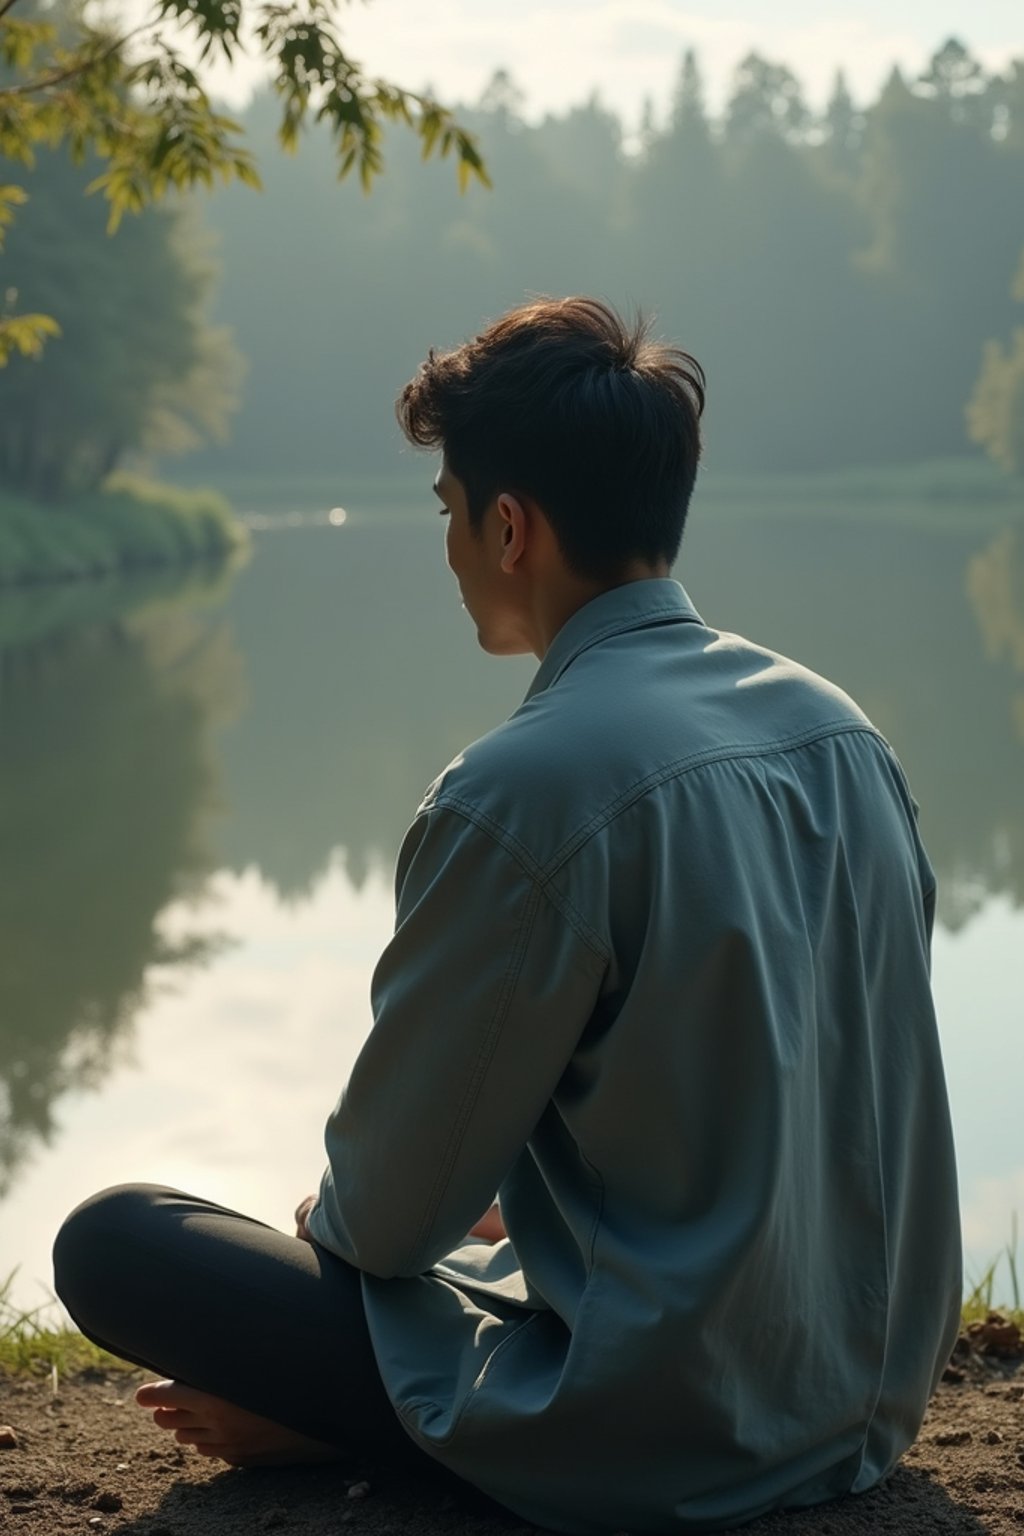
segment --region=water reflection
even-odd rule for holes
[[[178,605],[93,624],[4,655],[0,771],[0,1133],[0,1195],[6,1192],[31,1145],[51,1139],[55,1102],[71,1088],[97,1087],[130,1040],[134,1019],[146,999],[148,967],[193,964],[209,955],[216,939],[210,931],[187,933],[168,946],[156,933],[156,918],[171,900],[201,883],[211,866],[209,823],[217,802],[218,770],[210,732],[238,708],[242,670],[230,633]]]
[[[427,783],[458,749],[515,708],[533,671],[530,659],[498,660],[480,655],[430,526],[411,525],[280,535],[265,544],[233,593],[230,613],[249,671],[250,703],[224,740],[224,768],[231,809],[221,826],[222,861],[238,871],[254,862],[287,899],[309,892],[339,846],[357,888],[371,871],[389,871],[399,838]],[[892,741],[908,769],[940,881],[940,922],[957,931],[991,895],[1024,901],[1024,812],[1020,674],[1005,662],[1018,654],[1024,617],[1020,534],[1008,533],[981,547],[972,534],[799,519],[763,523],[733,517],[719,525],[695,519],[678,570],[709,623],[745,633],[816,668],[848,689]]]
[[[218,946],[218,899],[239,941],[237,983],[247,999],[235,1020],[209,1007],[237,1037],[277,1041],[251,994],[259,977],[274,972],[302,1015],[311,1004],[313,986],[292,956],[313,919],[345,925],[316,941],[345,959],[345,996],[361,997],[385,925],[386,888],[398,841],[427,784],[457,750],[517,706],[534,668],[531,660],[496,661],[481,654],[443,561],[437,520],[425,512],[422,522],[291,530],[261,539],[254,560],[230,588],[116,617],[42,626],[25,596],[21,617],[0,605],[0,636],[37,624],[34,643],[0,652],[0,843],[0,1194],[7,1193],[29,1152],[53,1138],[55,1104],[75,1089],[97,1086],[132,1047],[134,1025],[180,1030],[153,991],[171,975],[186,976]],[[707,517],[688,533],[679,570],[709,624],[746,633],[805,662],[847,687],[890,738],[908,768],[941,888],[940,924],[951,935],[996,898],[1012,908],[1024,904],[1024,540],[1020,529],[989,536],[818,520]],[[265,913],[259,941],[249,933],[257,907],[233,909],[253,883],[289,913],[286,944]],[[340,995],[338,975],[323,969],[320,992]],[[956,1014],[974,983],[958,972]]]
[[[221,861],[238,872],[254,863],[287,900],[309,894],[339,847],[349,879],[359,889],[371,871],[389,880],[398,842],[428,784],[463,745],[496,724],[519,703],[534,669],[531,658],[497,661],[482,655],[444,562],[440,519],[425,510],[422,522],[276,534],[263,542],[232,596],[230,612],[239,647],[247,659],[249,706],[224,737],[223,762],[230,812],[220,827]]]
[[[1020,577],[1020,534],[1005,535],[991,543],[968,532],[871,522],[796,519],[764,525],[753,519],[713,528],[696,524],[690,549],[695,594],[708,622],[745,632],[825,673],[850,692],[889,738],[906,766],[920,809],[925,839],[939,878],[939,922],[956,932],[992,897],[1003,894],[1019,907],[1024,899],[1024,741],[1018,729],[1018,679],[1005,662],[1008,635],[1019,635],[1024,616]],[[1000,566],[1012,552],[1012,579]]]
[[[1024,742],[1024,533],[1015,528],[1002,530],[987,547],[971,558],[967,568],[966,588],[973,606],[989,660],[995,663],[1006,662],[1021,678],[1021,684],[1011,701],[1011,712],[1020,738]]]

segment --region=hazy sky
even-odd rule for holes
[[[367,68],[415,89],[429,83],[444,100],[475,100],[495,68],[507,67],[526,94],[525,111],[531,118],[585,99],[594,88],[632,124],[637,120],[644,96],[652,96],[658,109],[665,104],[683,49],[694,45],[704,65],[712,106],[719,104],[734,66],[750,48],[790,65],[802,79],[812,106],[824,102],[837,66],[844,66],[856,98],[871,99],[894,61],[915,75],[946,36],[957,35],[990,67],[1002,67],[1011,56],[1024,56],[1024,6],[1020,0],[855,0],[785,0],[608,0],[373,0],[369,5],[357,2],[343,8],[343,25],[352,52]],[[251,88],[251,66],[229,83],[219,70],[215,82],[236,100]]]

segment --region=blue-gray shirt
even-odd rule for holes
[[[779,1505],[801,1505],[872,1485],[911,1442],[956,1333],[961,1281],[955,1165],[928,972],[934,885],[902,771],[885,741],[843,692],[787,659],[705,626],[676,582],[652,579],[611,589],[574,614],[555,638],[520,709],[453,762],[427,793],[398,859],[396,931],[373,976],[374,1025],[326,1131],[329,1166],[310,1223],[315,1239],[363,1271],[368,1322],[384,1383],[409,1433],[429,1453],[533,1523],[574,1533],[677,1532],[727,1526]],[[492,1248],[464,1237],[498,1190],[509,1239]]]

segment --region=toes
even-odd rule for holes
[[[168,1380],[143,1383],[136,1391],[135,1396],[136,1403],[144,1407],[155,1407],[166,1403],[170,1389],[174,1389],[175,1383]]]
[[[152,1415],[154,1422],[158,1427],[171,1429],[180,1428],[195,1421],[191,1415],[180,1409],[164,1407],[155,1407]]]
[[[204,1446],[215,1446],[217,1442],[213,1431],[202,1426],[186,1424],[174,1430],[174,1437],[179,1443],[193,1446],[197,1448]]]

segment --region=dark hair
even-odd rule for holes
[[[674,560],[679,547],[700,453],[699,420],[704,407],[705,377],[700,365],[687,353],[649,339],[647,323],[640,316],[630,329],[608,305],[589,297],[537,300],[508,312],[475,338],[449,352],[432,351],[395,402],[398,420],[408,440],[420,446],[443,449],[449,467],[465,488],[471,523],[478,527],[488,504],[502,491],[527,495],[538,504],[550,522],[569,567],[581,574],[602,578],[616,575],[633,558]]]

